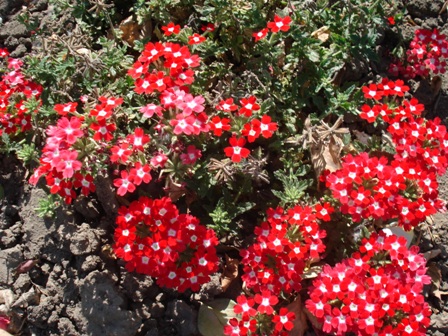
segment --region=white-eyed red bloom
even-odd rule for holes
[[[256,43],[258,41],[265,38],[269,30],[267,29],[269,28],[265,28],[257,32],[255,32],[252,34],[255,40]]]
[[[250,155],[250,150],[242,146],[244,146],[246,142],[246,141],[244,137],[237,138],[233,135],[229,140],[229,142],[231,146],[224,149],[226,156],[230,157],[233,162],[240,162],[242,158],[246,158]]]
[[[277,15],[274,16],[274,21],[267,24],[267,27],[274,33],[281,31],[285,32],[289,30],[290,28],[291,18],[288,16],[283,17],[283,18]]]
[[[191,36],[188,37],[189,41],[188,42],[190,45],[199,44],[205,41],[206,39],[205,37],[196,33]]]
[[[167,26],[162,26],[162,30],[163,30],[165,36],[171,36],[172,34],[177,35],[180,31],[180,25],[176,25],[172,22],[171,22],[166,25]]]

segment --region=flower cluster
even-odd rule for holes
[[[358,252],[334,266],[325,266],[321,274],[313,282],[313,286],[310,290],[310,299],[306,301],[306,307],[323,325],[323,331],[337,335],[344,335],[348,332],[352,332],[360,336],[365,335],[377,335],[381,336],[392,335],[426,335],[425,329],[429,326],[431,312],[422,294],[424,284],[430,283],[430,277],[426,275],[425,259],[418,251],[418,247],[407,248],[405,238],[381,232],[379,234],[373,233],[369,239],[364,239]]]
[[[77,195],[76,189],[86,196],[96,189],[94,182],[95,167],[92,163],[100,152],[114,136],[115,125],[112,119],[114,109],[122,103],[122,98],[113,98],[99,97],[100,102],[86,115],[77,112],[78,104],[73,102],[55,105],[54,109],[60,117],[55,125],[50,125],[46,132],[48,136],[40,160],[40,165],[29,180],[34,186],[44,175],[51,193],[60,195],[69,205]]]
[[[341,212],[351,215],[353,220],[357,222],[367,218],[379,219],[385,221],[397,220],[399,225],[408,230],[422,222],[428,216],[444,209],[444,202],[438,199],[438,191],[437,174],[443,174],[447,168],[448,148],[448,136],[445,126],[440,125],[440,119],[430,121],[420,117],[424,107],[416,98],[405,100],[401,98],[409,88],[399,80],[394,82],[384,78],[380,84],[372,84],[363,87],[364,96],[374,101],[373,106],[366,104],[362,107],[360,117],[370,122],[384,122],[390,125],[387,129],[392,137],[396,152],[393,161],[383,157],[371,157],[366,153],[362,153],[356,156],[349,155],[344,158],[341,169],[325,176],[326,185],[331,189],[333,195],[341,204]]]
[[[265,335],[267,330],[271,331],[269,335],[276,336],[288,335],[288,331],[292,330],[294,326],[293,322],[296,317],[294,313],[289,311],[286,307],[279,308],[277,312],[274,308],[279,303],[279,299],[268,290],[264,290],[259,294],[255,294],[254,298],[243,295],[237,296],[237,303],[234,307],[234,312],[240,316],[240,319],[234,318],[230,319],[224,329],[224,334],[230,336],[241,336],[261,334]]]
[[[319,229],[317,219],[330,220],[329,216],[334,210],[329,204],[318,204],[314,207],[298,205],[286,211],[280,207],[268,210],[268,219],[254,230],[257,237],[256,243],[241,252],[244,273],[242,277],[248,287],[258,293],[267,290],[277,296],[282,292],[288,294],[301,289],[301,276],[305,268],[310,266],[311,262],[318,260],[325,248],[322,240],[326,235],[325,231]]]
[[[390,73],[396,76],[402,75],[406,78],[413,78],[417,76],[427,77],[431,72],[434,74],[445,73],[446,69],[446,60],[448,57],[448,42],[445,35],[441,34],[435,27],[432,31],[427,29],[420,29],[416,30],[414,39],[410,42],[410,48],[406,51],[407,57],[405,63],[400,62],[392,63],[389,69]]]
[[[148,43],[140,56],[128,73],[135,81],[135,91],[139,94],[158,96],[158,100],[145,106],[141,110],[145,117],[155,117],[160,118],[160,122],[170,125],[175,135],[198,135],[203,132],[208,132],[207,116],[204,111],[204,97],[190,94],[187,86],[194,82],[194,68],[200,65],[200,60],[198,56],[190,53],[188,47],[169,42],[163,43],[158,42],[154,43]]]
[[[277,15],[274,16],[274,21],[270,22],[268,22],[267,27],[257,32],[253,33],[253,36],[256,42],[266,37],[269,31],[269,30],[273,33],[277,33],[281,31],[283,32],[287,32],[290,28],[291,19],[289,16],[281,17]]]
[[[214,231],[200,224],[196,217],[186,214],[180,214],[177,208],[172,202],[170,198],[152,199],[141,196],[138,200],[134,201],[127,207],[120,207],[116,221],[115,240],[114,250],[117,256],[125,261],[127,270],[149,275],[156,278],[159,285],[183,292],[188,289],[198,291],[201,285],[209,281],[209,276],[217,270],[218,260],[215,247],[218,242]]]
[[[225,118],[217,115],[210,119],[209,125],[215,136],[221,136],[224,131],[232,131],[233,135],[229,140],[230,146],[224,149],[226,156],[230,157],[233,162],[240,162],[242,158],[249,157],[250,150],[244,147],[247,141],[250,143],[254,142],[258,137],[270,138],[278,128],[277,123],[273,122],[268,115],[264,115],[259,119],[253,114],[260,110],[260,107],[255,96],[251,96],[246,98],[241,98],[240,103],[241,107],[235,104],[232,98],[221,100],[217,106],[215,107],[217,111],[221,111],[227,114]],[[237,138],[236,134],[242,134]],[[243,125],[242,128],[238,125]]]
[[[27,80],[21,71],[23,64],[21,60],[9,57],[9,52],[5,49],[0,49],[0,57],[5,59],[7,70],[0,80],[0,135],[4,132],[9,135],[13,135],[30,131],[32,128],[32,118],[33,114],[37,113],[37,108],[40,104],[40,96],[42,92],[42,87],[33,82]],[[31,100],[37,101],[31,109],[27,103]]]

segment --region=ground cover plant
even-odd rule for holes
[[[79,207],[82,202],[97,202],[96,211],[113,224],[101,227],[108,242],[101,247],[101,255],[125,277],[152,277],[158,291],[190,300],[199,309],[196,325],[177,334],[226,335],[304,335],[311,332],[320,335],[427,335],[432,309],[427,301],[429,286],[438,282],[412,237],[438,212],[446,212],[446,202],[440,197],[438,177],[445,174],[448,163],[448,134],[443,119],[427,117],[428,107],[417,99],[410,80],[426,80],[435,85],[446,70],[448,39],[439,29],[416,29],[408,40],[397,27],[408,9],[397,2],[352,0],[344,1],[177,1],[173,0],[120,2],[52,0],[53,16],[62,18],[59,26],[39,25],[25,6],[19,17],[41,48],[22,58],[12,57],[7,48],[0,49],[1,64],[0,101],[0,152],[17,156],[26,170],[27,182],[46,191],[35,210],[48,221],[56,221],[61,211]],[[1,312],[3,328],[18,334],[19,313],[6,304]],[[142,324],[124,334],[150,335],[149,317],[140,311]],[[380,53],[378,47],[387,34],[393,34],[399,47]],[[17,274],[28,272],[38,261],[29,260],[16,269]],[[216,278],[213,295],[204,294]],[[80,334],[93,333],[87,326]]]

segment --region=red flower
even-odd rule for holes
[[[234,307],[234,312],[237,314],[241,314],[251,316],[255,316],[258,312],[253,308],[254,304],[254,299],[246,297],[245,295],[241,295],[237,297],[237,303]]]
[[[94,184],[92,175],[88,174],[84,175],[78,172],[76,172],[73,177],[74,179],[74,187],[77,188],[81,188],[81,193],[86,196],[95,191],[96,189],[95,185]]]
[[[101,119],[103,120],[99,120],[96,124],[95,122],[90,125],[90,128],[94,130],[95,132],[93,138],[94,140],[98,141],[102,140],[107,142],[113,139],[113,133],[116,129],[116,128],[115,124],[108,124],[106,120],[107,119]]]
[[[265,38],[268,32],[268,28],[265,28],[260,31],[253,33],[252,36],[254,37],[255,41],[256,42],[260,40]]]
[[[395,18],[393,17],[388,17],[387,19],[390,25],[395,25]]]
[[[239,101],[242,106],[242,107],[239,111],[239,115],[243,115],[247,117],[251,116],[253,111],[257,111],[260,110],[260,106],[256,103],[256,98],[255,96],[251,96],[247,98],[243,98]]]
[[[216,107],[217,110],[227,112],[232,112],[238,109],[237,105],[234,104],[233,98],[229,98],[219,102],[219,103]]]
[[[210,128],[214,133],[215,136],[221,136],[223,131],[227,131],[230,130],[229,119],[227,118],[222,118],[222,119],[218,116],[214,116],[209,123]]]
[[[126,138],[129,144],[131,144],[134,150],[142,151],[144,150],[144,146],[150,141],[150,137],[143,132],[145,131],[141,128],[136,128],[133,134],[128,135]]]
[[[196,33],[191,36],[187,37],[189,38],[189,42],[188,42],[190,45],[199,44],[205,41],[206,39],[205,37]]]
[[[271,117],[264,115],[261,119],[259,127],[260,127],[261,135],[265,138],[270,138],[273,134],[278,128],[277,123],[273,122],[271,122]]]
[[[274,316],[272,320],[275,324],[275,330],[279,331],[279,332],[283,329],[285,329],[289,331],[293,329],[294,325],[292,321],[296,318],[295,314],[293,312],[289,312],[287,308],[283,307],[281,308],[280,309],[279,314]]]
[[[126,164],[128,159],[128,158],[132,153],[132,152],[129,148],[129,144],[127,143],[122,143],[121,145],[117,146],[113,146],[111,149],[111,153],[110,159],[112,163],[121,162],[119,163]]]
[[[260,123],[257,119],[258,123],[254,122],[256,119],[250,123],[246,123],[241,133],[242,135],[247,137],[248,141],[251,143],[253,142],[259,137],[260,133]]]
[[[316,217],[322,220],[326,221],[330,221],[330,214],[334,212],[334,208],[329,204],[331,203],[325,203],[322,205],[319,203],[315,205]]]
[[[0,57],[8,57],[9,55],[9,53],[7,49],[5,48],[1,49],[0,50]]]
[[[230,157],[233,162],[240,162],[242,158],[246,158],[251,153],[248,149],[243,147],[246,142],[245,137],[237,138],[234,135],[229,141],[231,147],[226,147],[224,150],[226,156]]]
[[[376,84],[370,84],[370,85],[362,87],[362,90],[366,99],[371,99],[380,100],[383,95],[383,92],[380,90]]]
[[[290,28],[289,24],[290,24],[292,20],[289,16],[286,16],[282,18],[277,15],[275,15],[274,20],[274,22],[269,22],[267,25],[268,29],[269,27],[273,33],[276,33],[280,31],[287,32]]]
[[[166,26],[162,26],[162,30],[164,31],[164,35],[166,36],[170,36],[173,34],[177,35],[180,31],[180,25],[176,25],[172,22],[171,22]]]
[[[269,290],[263,290],[260,296],[260,294],[256,294],[254,298],[255,302],[259,305],[257,309],[257,311],[261,313],[261,314],[265,314],[272,315],[274,312],[273,306],[275,306],[279,301],[277,297],[273,295],[272,294]]]
[[[215,29],[215,25],[212,23],[207,23],[207,24],[201,27],[201,30],[205,32],[213,32]]]
[[[151,169],[149,165],[147,164],[143,165],[139,162],[135,163],[135,167],[130,169],[129,176],[130,174],[130,179],[132,178],[133,183],[138,186],[139,185],[143,182],[145,183],[149,183],[151,181],[152,177],[150,174]]]
[[[54,110],[58,112],[58,114],[62,116],[66,116],[68,113],[72,113],[76,112],[77,104],[76,102],[68,102],[70,103],[62,104],[57,104],[54,106]]]

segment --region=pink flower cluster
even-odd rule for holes
[[[209,132],[207,121],[208,117],[204,111],[204,97],[191,95],[187,86],[194,82],[194,68],[200,66],[200,58],[196,55],[191,54],[188,47],[169,42],[163,43],[156,43],[148,43],[140,56],[128,73],[135,81],[135,90],[138,94],[159,95],[159,100],[158,104],[151,103],[140,109],[144,116],[149,118],[156,116],[163,121],[167,121],[175,135],[198,135],[203,132]]]
[[[427,77],[431,72],[434,74],[445,73],[446,69],[446,60],[448,57],[448,42],[445,35],[441,34],[435,27],[432,31],[427,29],[420,29],[416,30],[414,39],[410,42],[410,48],[406,51],[407,57],[405,63],[399,61],[390,65],[389,72],[395,76],[401,75],[405,78],[413,78],[417,76]]]
[[[390,160],[383,156],[377,157],[371,157],[366,153],[362,153],[356,156],[349,155],[344,158],[341,169],[325,176],[326,185],[331,190],[333,195],[341,204],[341,213],[350,214],[355,223],[367,218],[378,219],[388,222],[397,220],[399,225],[408,230],[424,221],[426,217],[439,211],[444,211],[445,203],[438,198],[438,189],[437,174],[443,174],[448,164],[448,134],[445,126],[441,125],[439,119],[429,120],[419,117],[424,107],[414,98],[401,102],[403,94],[409,89],[400,81],[393,82],[384,78],[380,84],[373,84],[363,87],[365,97],[374,101],[373,106],[366,104],[361,108],[361,118],[371,122],[383,121],[389,124],[388,130],[391,135],[396,151],[394,159]]]
[[[331,334],[342,335],[352,332],[359,336],[375,335],[382,336],[411,336],[426,335],[426,329],[429,325],[431,311],[422,294],[423,286],[430,283],[430,277],[426,275],[426,261],[422,255],[418,253],[418,247],[414,246],[408,249],[404,238],[382,232],[372,234],[369,239],[364,239],[358,252],[334,266],[324,266],[322,273],[313,282],[313,286],[310,290],[310,299],[306,301],[306,307],[318,320],[323,326],[323,331]]]
[[[156,278],[159,285],[183,292],[188,289],[198,291],[201,285],[209,281],[209,276],[217,270],[218,264],[218,259],[215,248],[218,242],[214,231],[203,226],[196,217],[186,214],[180,214],[177,208],[172,202],[170,198],[152,199],[141,196],[138,200],[134,201],[127,207],[120,207],[116,221],[115,240],[114,250],[117,256],[125,261],[127,270],[149,275]]]
[[[21,60],[9,57],[9,52],[5,49],[0,49],[0,58],[5,58],[7,70],[0,80],[0,135],[4,132],[9,135],[13,135],[26,132],[32,130],[32,115],[38,110],[30,111],[26,106],[28,99],[35,99],[40,103],[40,96],[42,92],[42,87],[26,79],[21,71],[23,64]]]

